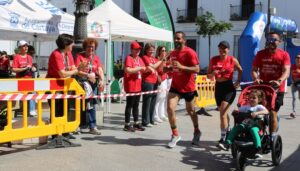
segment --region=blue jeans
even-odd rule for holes
[[[91,102],[91,106],[93,106],[93,108],[86,111],[88,115],[89,119],[89,128],[91,129],[96,128],[96,104],[98,103],[97,100],[98,99],[91,99],[90,104]],[[98,89],[96,86],[93,90],[93,92],[95,95],[98,94]]]
[[[156,100],[156,93],[152,93],[154,94],[145,94],[143,95],[142,112],[142,124],[145,125],[149,124],[154,122],[154,117],[153,119],[155,106]],[[142,89],[143,92],[155,90],[157,89],[157,84],[150,83],[146,82],[143,82]]]
[[[36,109],[36,104],[35,100],[30,100],[29,103],[29,112],[37,110]]]

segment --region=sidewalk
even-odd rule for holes
[[[199,125],[202,132],[201,143],[200,148],[190,146],[191,142],[193,129],[191,121],[184,110],[185,105],[178,106],[177,120],[179,132],[182,137],[182,139],[175,148],[169,150],[166,146],[171,137],[171,133],[169,123],[165,122],[151,128],[147,128],[145,132],[139,132],[131,133],[123,131],[125,102],[121,104],[117,103],[112,104],[112,113],[104,116],[104,127],[101,129],[102,135],[98,136],[87,134],[78,135],[75,141],[83,146],[79,147],[47,150],[36,150],[31,146],[14,146],[8,153],[9,149],[0,145],[0,151],[1,159],[0,170],[8,171],[13,170],[31,171],[48,170],[93,170],[97,171],[102,170],[123,170],[138,171],[143,170],[147,171],[160,170],[172,171],[187,170],[235,170],[235,162],[232,158],[230,152],[219,151],[215,146],[219,137],[219,116],[218,111],[212,110],[208,111],[213,117],[199,116]],[[263,159],[251,161],[245,170],[296,170],[300,167],[300,154],[299,141],[300,133],[299,129],[300,115],[295,119],[289,119],[289,114],[291,110],[291,97],[290,93],[285,96],[285,104],[281,110],[280,131],[283,141],[283,156],[281,165],[277,168],[273,169],[271,158],[271,154],[264,155]]]

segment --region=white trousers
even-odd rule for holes
[[[169,79],[165,79],[165,80],[161,82],[162,83],[158,86],[158,90],[164,90],[160,92],[158,92],[156,99],[155,107],[154,112],[154,119],[161,119],[165,117],[166,117],[167,109],[167,89],[168,85],[167,80]]]

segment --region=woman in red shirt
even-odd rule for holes
[[[142,73],[146,70],[145,65],[143,61],[139,56],[141,49],[141,47],[138,42],[132,42],[131,45],[131,54],[126,57],[124,64],[124,89],[126,93],[139,93],[141,92],[142,82]],[[137,130],[142,131],[146,130],[141,125],[138,120],[139,108],[140,95],[136,95],[134,96],[126,96],[125,118],[125,125],[123,130],[133,132]],[[131,111],[133,116],[134,122],[133,127],[130,123],[130,121]]]
[[[5,51],[1,52],[0,53],[0,78],[9,78],[10,68],[10,62],[8,57],[7,59],[7,55]]]
[[[98,87],[103,88],[104,84],[104,75],[101,62],[100,61],[100,57],[95,54],[95,50],[97,49],[98,45],[98,41],[92,38],[88,38],[83,41],[82,47],[83,45],[84,52],[78,54],[75,61],[75,64],[77,67],[81,65],[86,66],[79,71],[78,81],[82,83],[85,82],[89,85],[93,91],[91,95],[97,95],[98,93]],[[84,111],[82,111],[81,118],[81,126],[85,126],[86,124],[86,114],[90,115],[89,116],[89,123],[90,133],[95,135],[99,135],[101,134],[98,130],[96,124],[96,109],[97,99],[90,99],[92,100],[87,99],[86,102],[87,104],[85,105],[87,109]]]
[[[142,91],[144,92],[156,90],[157,88],[158,74],[157,69],[161,64],[163,62],[154,57],[154,50],[155,46],[148,42],[145,46],[143,60],[147,68],[146,72],[143,73],[143,78]],[[151,93],[153,94],[144,94],[143,96],[142,111],[142,125],[146,127],[151,127],[151,126],[156,124],[156,122],[154,122],[154,117],[153,119],[155,105],[156,97],[156,93]]]
[[[167,80],[168,76],[167,73],[164,73],[162,68],[166,66],[166,57],[167,53],[166,48],[165,46],[159,46],[157,49],[156,53],[156,57],[157,59],[162,61],[162,64],[157,68],[158,76],[158,82],[159,84],[157,89],[162,91],[160,92],[158,92],[157,95],[155,104],[154,115],[154,121],[160,123],[164,121],[166,121],[169,119],[166,117],[167,109],[167,100],[166,102],[167,94]]]
[[[74,38],[72,35],[66,34],[62,34],[57,37],[56,43],[58,48],[54,50],[51,54],[49,58],[48,65],[48,69],[47,73],[46,78],[67,78],[78,74],[78,70],[75,66],[72,54],[72,48],[74,44]],[[61,117],[64,115],[63,111],[63,105],[64,99],[56,99],[55,102],[55,117]],[[65,133],[63,136],[74,139],[75,138],[71,134]],[[48,102],[51,108],[51,106],[50,99]],[[62,92],[55,92],[58,93],[64,93]],[[67,113],[70,114],[70,112]]]
[[[28,54],[28,44],[26,41],[22,40],[21,39],[18,43],[19,53],[15,55],[13,60],[12,67],[12,71],[16,73],[16,78],[32,78],[33,74],[37,69],[33,65],[32,60],[32,56]],[[37,115],[35,107],[35,102],[34,100],[30,100],[29,103],[29,114],[30,116],[34,116]],[[20,108],[24,108],[22,106],[23,106],[21,102],[21,106]]]
[[[293,118],[297,117],[296,116],[296,105],[295,107],[296,99],[296,94],[298,91],[298,99],[300,99],[300,54],[298,54],[295,59],[295,64],[292,65],[291,70],[292,82],[293,82],[291,86],[292,96],[292,102],[293,112],[289,115]]]
[[[215,87],[215,99],[220,113],[221,125],[220,123],[221,133],[221,137],[219,141],[218,147],[219,147],[225,150],[225,146],[224,145],[226,137],[226,134],[229,130],[229,118],[228,113],[231,105],[235,98],[236,94],[236,90],[239,86],[239,83],[241,79],[242,73],[242,68],[239,63],[237,59],[229,55],[229,51],[230,47],[228,41],[221,41],[218,46],[219,50],[219,55],[212,58],[209,65],[208,72],[208,78],[215,78],[216,82]],[[238,81],[233,84],[232,80],[233,78],[233,74],[234,70],[238,70]]]

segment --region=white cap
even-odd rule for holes
[[[18,47],[26,45],[28,45],[28,43],[24,40],[20,40],[18,43]]]

